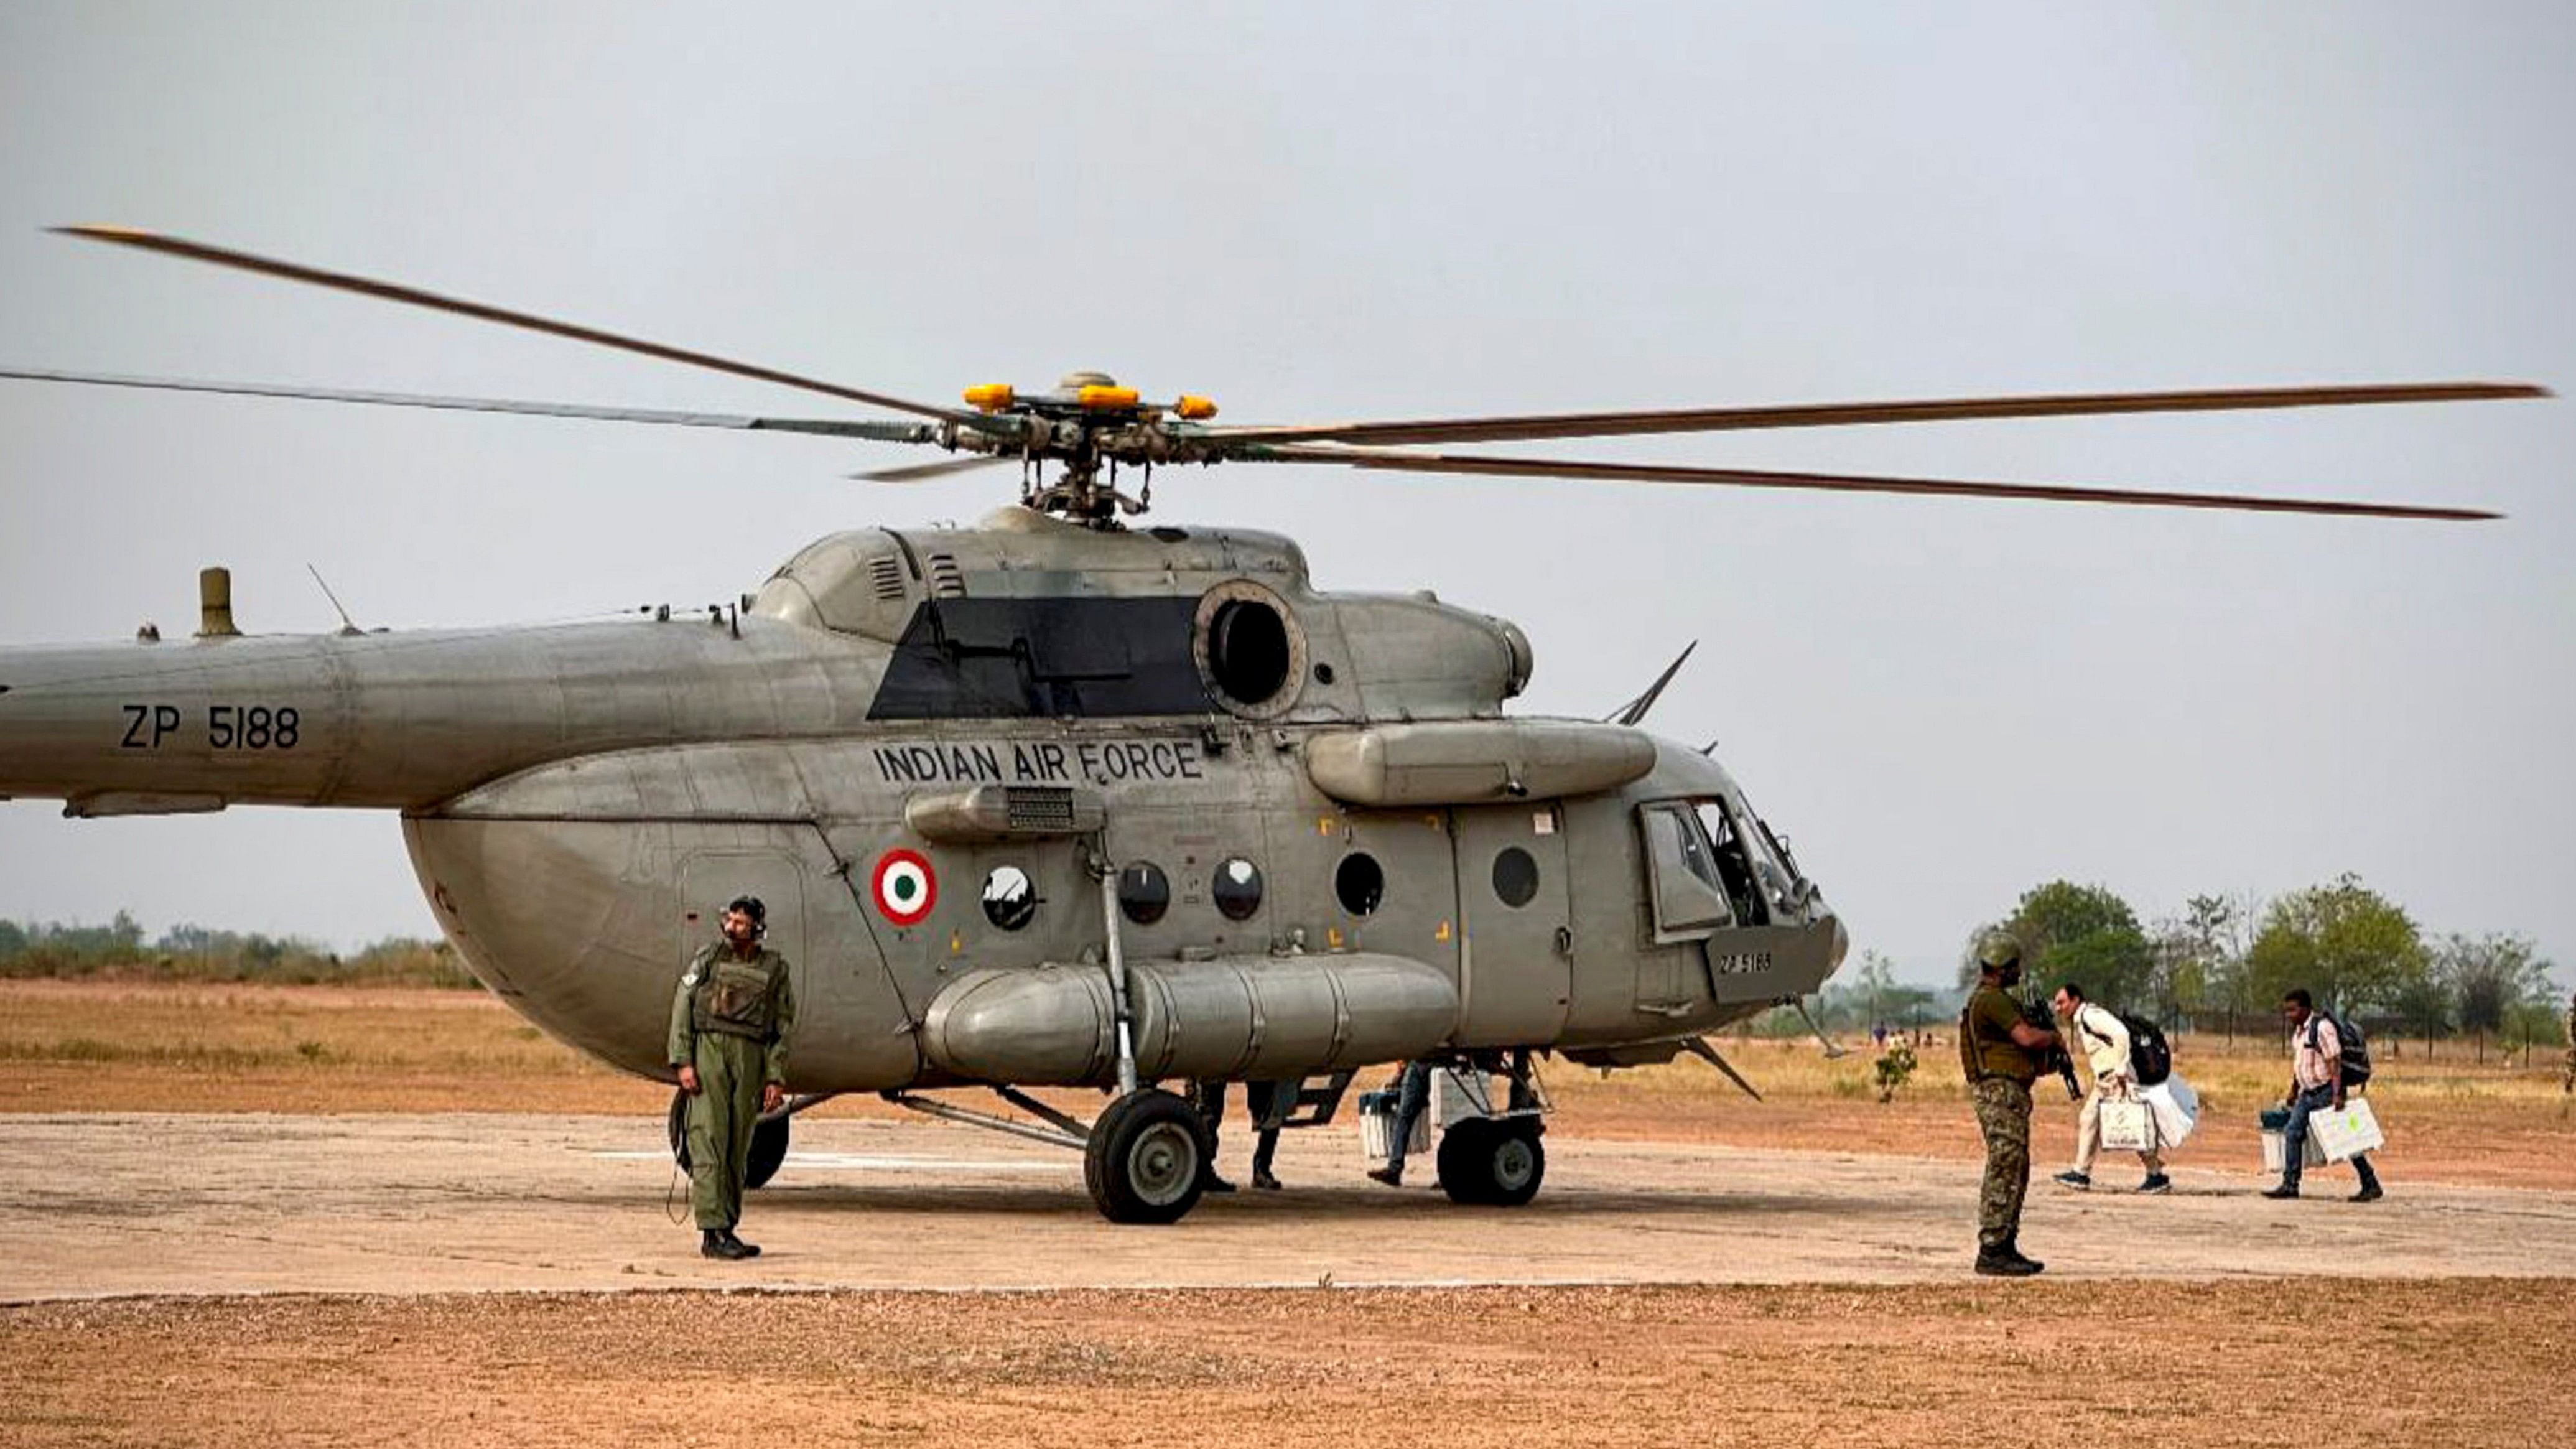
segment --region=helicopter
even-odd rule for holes
[[[22,369],[25,380],[807,434],[938,449],[945,457],[856,476],[890,482],[1016,464],[1019,496],[973,527],[849,529],[813,541],[731,606],[510,629],[244,636],[232,620],[228,574],[206,570],[195,641],[0,650],[0,797],[58,799],[75,819],[306,805],[397,811],[414,871],[447,940],[481,983],[552,1036],[624,1072],[671,1082],[663,1044],[674,981],[719,900],[759,896],[802,1003],[786,1102],[754,1138],[753,1183],[777,1170],[795,1113],[847,1093],[1082,1151],[1089,1196],[1113,1223],[1173,1223],[1202,1195],[1214,1126],[1173,1082],[1289,1082],[1287,1126],[1328,1124],[1359,1070],[1433,1060],[1479,1084],[1438,1145],[1441,1188],[1462,1204],[1526,1204],[1544,1179],[1542,1058],[1610,1069],[1701,1056],[1748,1090],[1708,1034],[1816,991],[1845,959],[1849,930],[1714,752],[1642,728],[1688,651],[1637,697],[1598,720],[1509,714],[1536,666],[1519,626],[1433,597],[1318,591],[1296,542],[1264,531],[1146,523],[1156,468],[1261,464],[2463,521],[2499,515],[2449,506],[1679,466],[1429,451],[1445,445],[1959,420],[2491,400],[2550,396],[2532,384],[2474,382],[2109,393],[1240,426],[1218,424],[1210,397],[1149,398],[1105,373],[1077,371],[1046,392],[979,384],[950,407],[807,377],[376,279],[122,227],[67,227],[67,235],[507,325],[861,404],[896,417],[749,416]],[[1029,1089],[1097,1088],[1107,1099],[1089,1122]],[[993,1092],[1009,1111],[960,1105],[955,1092]]]

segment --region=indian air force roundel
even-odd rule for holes
[[[937,892],[935,876],[926,857],[910,849],[893,849],[882,856],[874,868],[871,887],[877,908],[893,924],[906,928],[920,923],[932,912]]]

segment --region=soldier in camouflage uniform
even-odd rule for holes
[[[680,978],[671,1013],[668,1054],[682,1090],[690,1095],[686,1136],[692,1180],[691,1202],[705,1257],[731,1261],[758,1256],[760,1249],[736,1236],[754,1128],[759,1114],[778,1110],[784,1098],[784,1062],[797,1011],[788,961],[762,945],[766,907],[747,895],[730,902],[722,919],[723,940],[700,949]]]
[[[2029,1175],[2029,1126],[2032,1109],[2031,1087],[2048,1053],[2061,1045],[2055,1031],[2028,1021],[2008,990],[2021,979],[2021,948],[2010,936],[1999,932],[1988,935],[1977,948],[1981,979],[1963,1011],[1959,1035],[1963,1069],[1969,1083],[1987,1153],[1980,1200],[1977,1273],[1996,1276],[2027,1276],[2041,1272],[2043,1265],[2018,1251],[2017,1233]]]
[[[2576,1094],[2576,994],[2572,994],[2566,1020],[2568,1043],[2562,1078],[2562,1095]]]

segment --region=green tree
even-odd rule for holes
[[[2005,929],[2023,944],[2027,975],[2045,989],[2069,979],[2081,982],[2089,998],[2117,1008],[2146,1005],[2152,1001],[2156,956],[2130,905],[2104,885],[2084,886],[2061,880],[2037,886],[2024,895]]]
[[[2502,1031],[2520,1007],[2543,1002],[2553,994],[2549,977],[2550,963],[2537,957],[2533,941],[2499,932],[2473,938],[2458,933],[2444,937],[2434,953],[2440,986],[2447,988],[2461,1030],[2475,1034],[2481,1061],[2488,1036]]]
[[[2321,1003],[2347,1013],[2393,1008],[2430,970],[2429,956],[2408,913],[2348,873],[2330,884],[2291,893],[2272,902],[2246,958],[2247,992],[2256,1006],[2270,1006],[2291,988],[2306,987]]]

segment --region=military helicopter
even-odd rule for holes
[[[1417,1058],[1451,1063],[1504,1092],[1446,1127],[1437,1153],[1443,1190],[1461,1203],[1524,1204],[1543,1179],[1540,1057],[1611,1068],[1699,1054],[1734,1076],[1705,1034],[1818,989],[1846,955],[1846,927],[1721,763],[1640,727],[1673,671],[1603,720],[1507,715],[1534,669],[1530,642],[1515,624],[1433,599],[1316,591],[1296,543],[1265,532],[1143,525],[1156,467],[1266,464],[2456,520],[2497,515],[2448,507],[1421,452],[1428,445],[1933,421],[2529,398],[2543,388],[2482,382],[2014,397],[1227,427],[1204,396],[1157,401],[1090,371],[1039,394],[978,385],[954,408],[841,385],[390,283],[141,231],[75,226],[67,234],[551,334],[873,406],[896,419],[738,416],[15,369],[21,379],[810,434],[941,449],[947,458],[859,476],[890,480],[1017,463],[1020,496],[973,528],[857,529],[816,540],[734,606],[546,628],[242,637],[221,570],[206,573],[196,641],[0,651],[0,795],[64,800],[69,817],[217,811],[245,803],[393,810],[442,931],[483,984],[552,1035],[624,1071],[669,1082],[663,1044],[674,979],[717,901],[759,895],[803,1002],[788,1106],[761,1128],[754,1180],[776,1169],[794,1112],[846,1092],[1082,1150],[1089,1195],[1113,1222],[1171,1223],[1200,1198],[1211,1126],[1170,1081],[1293,1081],[1296,1126],[1328,1122],[1358,1069]],[[1098,1087],[1109,1099],[1088,1123],[1026,1088]],[[990,1090],[1013,1115],[938,1094]]]

